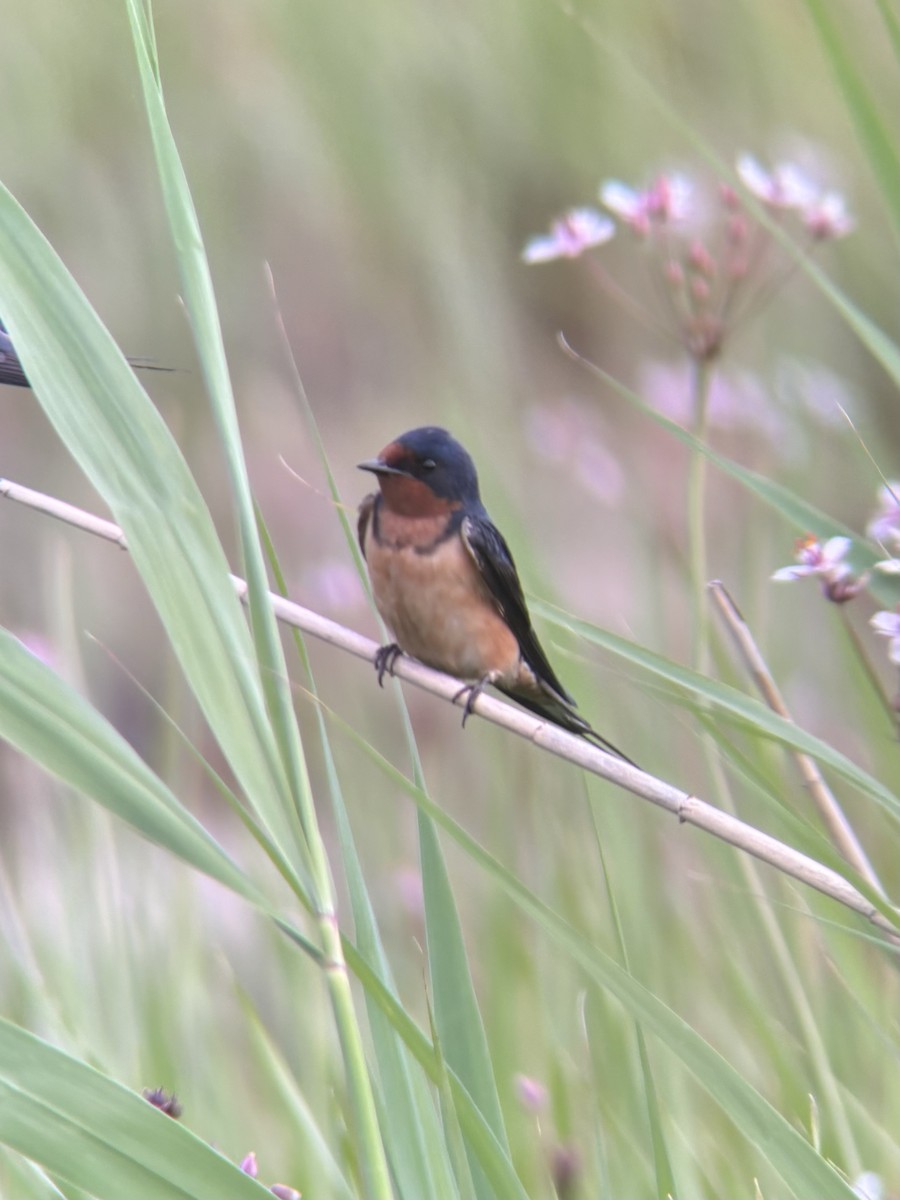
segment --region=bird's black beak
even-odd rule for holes
[[[391,475],[402,476],[407,474],[407,472],[389,465],[382,458],[373,458],[357,464],[358,469],[368,471],[378,475]]]

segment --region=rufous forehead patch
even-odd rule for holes
[[[409,456],[405,447],[399,442],[395,441],[390,443],[380,452],[379,457],[387,466],[395,466]]]

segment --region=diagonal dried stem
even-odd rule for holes
[[[680,823],[693,825],[747,853],[856,912],[895,941],[900,941],[900,913],[893,921],[836,871],[706,802],[603,751],[580,738],[482,692],[474,702],[472,711],[539,747],[621,787],[675,815]],[[326,643],[373,663],[379,646],[369,638],[273,593],[270,597],[275,617]],[[52,497],[0,478],[0,495],[127,548],[127,543],[118,525]],[[393,672],[400,678],[452,703],[460,703],[459,681],[402,655]],[[242,599],[246,594],[246,581],[231,575],[235,590]]]
[[[847,861],[883,898],[887,894],[839,803],[827,784],[815,760],[801,751],[795,749],[792,753],[804,784],[810,794],[834,844]],[[794,721],[745,620],[722,582],[715,579],[709,587],[718,610],[743,660],[763,698],[773,711],[786,720]]]

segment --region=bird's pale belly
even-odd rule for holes
[[[376,605],[403,650],[424,663],[464,679],[479,679],[490,674],[512,685],[520,671],[520,651],[518,642],[492,603],[469,556],[459,540],[454,537],[428,554],[418,554],[412,547],[386,549],[369,542],[366,552]]]

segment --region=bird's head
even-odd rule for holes
[[[360,469],[371,471],[377,476],[384,501],[388,508],[397,513],[408,516],[435,516],[479,501],[478,478],[473,461],[465,449],[443,428],[428,426],[409,431],[388,444],[376,458],[358,464]]]

